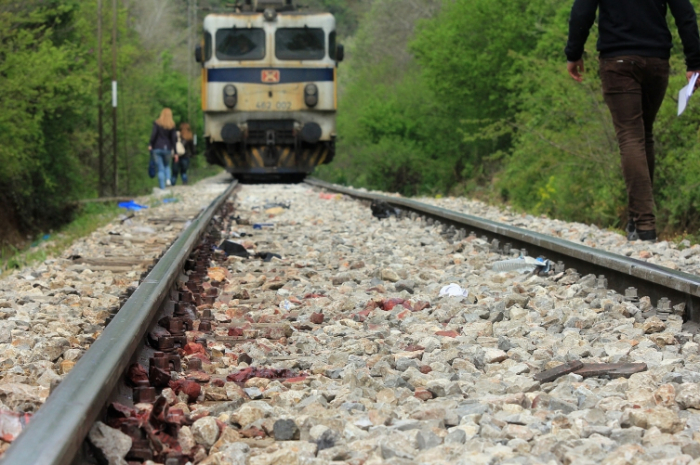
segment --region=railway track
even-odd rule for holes
[[[232,185],[180,236],[2,458],[2,464],[68,464],[104,460],[107,453],[94,437],[89,448],[85,440],[99,418],[102,429],[130,446],[113,463],[156,461],[167,465],[235,463],[415,463],[542,463],[574,463],[628,456],[632,445],[643,461],[665,454],[685,463],[700,456],[700,421],[692,409],[699,408],[700,357],[692,323],[698,320],[698,277],[405,199],[366,193],[309,179],[309,186],[342,195],[324,194],[297,186],[244,187],[235,210],[216,215],[231,195]],[[545,276],[493,271],[494,262],[515,257],[516,249],[564,263]],[[404,211],[384,222],[372,219],[368,208],[348,199],[380,200]],[[449,283],[464,293],[453,297],[438,295]],[[230,239],[227,255],[211,248]],[[134,395],[143,402],[132,408]]]
[[[497,250],[509,243],[509,248],[527,251],[531,257],[543,256],[554,262],[561,262],[568,268],[576,269],[580,274],[593,274],[606,277],[608,287],[624,295],[626,290],[631,287],[635,288],[637,296],[649,296],[654,303],[663,298],[669,299],[671,307],[680,304],[684,306],[682,312],[690,322],[700,323],[700,276],[670,269],[606,251],[589,247],[547,235],[449,210],[404,198],[364,192],[335,185],[314,179],[308,179],[309,184],[332,192],[336,192],[367,201],[379,200],[400,209],[427,217],[441,224],[464,232],[468,231],[495,244]],[[694,325],[689,326],[695,330]]]
[[[117,386],[130,362],[131,358],[150,326],[157,310],[169,294],[185,262],[214,216],[231,194],[236,184],[232,185],[195,219],[173,244],[123,306],[99,338],[54,391],[24,432],[3,457],[3,463],[42,464],[70,464],[75,459],[92,424],[104,407],[115,386]]]

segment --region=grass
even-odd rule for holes
[[[57,231],[47,233],[28,247],[21,249],[11,246],[7,246],[0,249],[0,276],[5,276],[14,270],[42,262],[48,258],[58,256],[77,239],[88,235],[107,224],[122,212],[116,204],[106,203],[89,203],[81,206],[73,221]]]
[[[42,262],[49,258],[58,256],[76,240],[89,234],[106,225],[119,215],[125,213],[125,210],[121,209],[114,203],[87,203],[81,205],[74,219],[57,231],[50,231],[40,236],[29,246],[22,248],[15,247],[11,245],[0,246],[0,277],[3,277],[13,271]],[[193,184],[208,177],[214,176],[222,172],[222,167],[206,165],[201,167],[195,166],[189,170],[189,183]],[[148,202],[149,207],[154,207],[162,204],[162,199],[154,199]],[[177,200],[181,200],[180,196],[174,196]]]
[[[189,184],[193,184],[203,179],[214,176],[220,174],[224,169],[218,166],[205,164],[204,166],[193,166],[188,170]],[[180,184],[181,180],[177,182]]]

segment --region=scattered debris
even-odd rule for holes
[[[148,206],[142,205],[139,204],[132,200],[131,201],[118,203],[118,207],[121,208],[126,209],[130,211],[138,211],[143,210],[148,208]]]
[[[460,297],[465,298],[469,296],[469,290],[461,288],[458,284],[452,283],[448,285],[443,287],[442,287],[439,293],[439,297],[440,296]]]
[[[647,370],[647,365],[644,363],[583,363],[579,360],[575,360],[558,366],[535,375],[534,379],[543,383],[551,382],[562,376],[571,373],[579,375],[585,378],[603,376],[608,376],[611,378],[628,377],[633,374],[642,372]]]
[[[252,378],[277,379],[283,380],[297,378],[305,378],[306,375],[287,369],[278,369],[254,367],[248,367],[227,376],[227,380],[236,383],[244,383]]]
[[[4,410],[0,410],[0,440],[7,442],[13,442],[31,420],[32,414],[15,412]]]
[[[573,372],[583,367],[584,365],[581,361],[577,360],[565,363],[556,367],[537,374],[534,377],[535,380],[545,383],[553,381],[560,377]]]
[[[400,210],[392,206],[385,201],[381,200],[373,200],[370,206],[373,216],[379,219],[384,219],[388,218],[392,216],[397,216],[400,214]]]
[[[528,273],[539,269],[540,272],[548,272],[551,265],[551,261],[541,258],[536,259],[528,256],[499,261],[493,264],[492,269],[495,271],[502,272],[517,271],[523,273]]]
[[[225,252],[227,256],[236,256],[245,258],[249,258],[249,254],[244,246],[238,243],[229,240],[225,240],[220,244],[219,248]]]

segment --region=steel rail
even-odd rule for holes
[[[173,244],[95,342],[50,396],[18,438],[5,453],[0,463],[4,465],[69,465],[78,453],[86,436],[107,402],[113,389],[128,366],[134,353],[141,343],[151,323],[183,268],[185,261],[197,245],[206,228],[218,210],[230,196],[237,183],[235,181],[201,213]]]
[[[543,256],[554,261],[563,261],[567,266],[585,274],[605,275],[608,280],[609,287],[624,295],[624,290],[628,287],[637,287],[640,296],[649,296],[654,304],[660,297],[669,297],[675,305],[682,302],[686,303],[686,314],[693,322],[700,322],[700,276],[674,270],[551,236],[442,208],[405,198],[365,192],[329,183],[313,178],[307,178],[305,182],[310,185],[364,200],[379,200],[384,201],[395,207],[414,212],[460,228],[468,228],[488,238],[510,243],[516,248],[526,248],[531,256]]]

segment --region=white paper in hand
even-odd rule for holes
[[[680,116],[685,110],[687,106],[688,102],[694,91],[696,82],[698,78],[698,73],[694,73],[691,78],[687,86],[686,86],[680,90],[678,98],[678,116]]]

